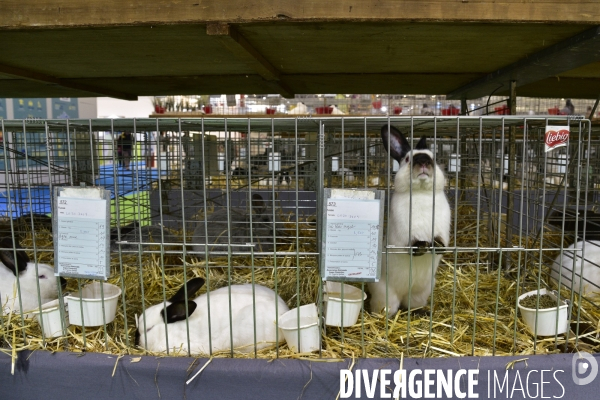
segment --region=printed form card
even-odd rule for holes
[[[377,280],[380,230],[380,200],[360,200],[337,198],[327,198],[326,203],[325,248],[325,270],[324,279],[372,281]]]
[[[108,279],[109,261],[107,254],[107,199],[58,197],[56,205],[57,218],[57,273],[61,276],[97,278]]]

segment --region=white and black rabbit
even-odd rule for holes
[[[398,129],[385,125],[381,130],[383,143],[390,156],[401,164],[394,180],[395,191],[390,201],[390,208],[388,222],[389,229],[388,244],[399,247],[411,246],[421,248],[432,246],[446,247],[449,242],[451,215],[450,207],[444,192],[445,178],[441,168],[434,163],[434,156],[427,146],[425,137],[421,138],[414,150]],[[371,296],[370,307],[373,312],[381,312],[385,309],[386,314],[391,317],[401,308],[408,309],[410,300],[410,308],[417,308],[425,305],[433,287],[432,276],[434,277],[442,255],[423,254],[424,250],[416,252],[412,258],[412,288],[409,284],[409,275],[411,268],[411,255],[394,253],[383,254],[381,279],[377,282],[369,284]],[[386,286],[388,296],[386,301]]]
[[[261,196],[253,193],[251,211],[252,221],[250,221],[250,215],[245,209],[237,208],[229,208],[230,227],[227,222],[228,218],[227,209],[223,208],[219,209],[208,216],[206,226],[204,221],[199,221],[193,233],[193,242],[192,251],[200,253],[205,253],[204,243],[209,243],[208,249],[209,253],[227,255],[227,246],[212,246],[212,244],[228,244],[228,231],[231,232],[231,243],[240,245],[254,242],[254,252],[272,252],[274,248],[274,232],[277,239],[284,233],[279,228],[282,224],[277,220],[278,213],[274,222],[273,217],[273,209],[267,206]],[[250,252],[251,248],[247,246],[231,246],[231,252]],[[202,258],[202,254],[195,254],[197,256]]]
[[[13,242],[12,238],[6,237],[0,237],[0,247],[5,249],[0,251],[0,306],[5,314],[12,312],[21,313],[21,308],[19,304],[19,294],[17,290],[17,273],[19,280],[20,294],[22,309],[26,316],[31,316],[27,312],[39,309],[38,296],[38,281],[41,300],[41,305],[58,298],[58,289],[57,280],[54,274],[54,268],[46,264],[38,263],[37,274],[35,264],[31,262],[28,256],[17,241]],[[15,252],[12,248],[16,248],[16,260],[14,256]],[[63,285],[67,281],[61,278]]]
[[[581,288],[583,295],[589,295],[595,292],[600,294],[600,241],[591,240],[585,242],[585,254],[583,254],[583,267],[582,264],[582,252],[577,252],[575,259],[575,265],[573,269],[574,248],[582,249],[584,242],[580,241],[570,246],[563,251],[562,257],[559,255],[554,262],[552,268],[551,276],[557,283],[559,279],[559,273],[562,275],[561,280],[561,284],[571,289],[572,280],[574,282],[573,289],[576,293],[580,293]]]
[[[146,309],[144,314],[138,318],[138,329],[135,340],[141,346],[153,352],[165,352],[167,348],[167,333],[169,351],[188,351],[188,339],[186,325],[186,318],[189,324],[190,354],[209,354],[211,349],[215,352],[231,349],[231,339],[235,351],[244,352],[252,352],[256,341],[257,350],[268,347],[284,340],[283,334],[276,325],[276,315],[281,315],[289,310],[285,302],[271,289],[255,284],[253,297],[253,285],[247,284],[220,288],[209,293],[209,297],[205,294],[201,295],[193,300],[189,300],[204,284],[204,278],[193,278],[187,282],[187,298],[185,297],[183,285],[166,303],[155,305]],[[210,326],[208,316],[208,304],[210,304]],[[184,310],[187,302],[188,316]],[[230,306],[232,324],[230,329]],[[209,342],[209,325],[210,327],[210,345]]]

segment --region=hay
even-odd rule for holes
[[[499,261],[499,255],[492,252],[456,253],[446,253],[438,270],[431,314],[399,312],[391,319],[369,312],[362,312],[356,325],[347,328],[325,327],[322,338],[322,353],[300,354],[292,352],[285,344],[256,352],[259,358],[337,359],[356,356],[393,358],[410,357],[432,357],[547,354],[576,349],[592,352],[600,351],[600,310],[591,303],[573,296],[573,309],[576,314],[581,301],[581,319],[580,338],[576,340],[572,330],[567,343],[566,336],[534,338],[515,311],[517,295],[536,289],[539,280],[546,286],[548,266],[540,265],[539,245],[533,236],[523,239],[524,252],[506,252],[501,256],[511,261],[512,270],[493,269],[493,263]],[[123,288],[127,304],[124,311],[120,300],[115,321],[106,327],[91,328],[69,327],[67,336],[44,341],[37,321],[33,319],[22,321],[20,316],[4,316],[0,334],[5,344],[0,350],[10,355],[25,349],[43,349],[51,351],[93,352],[140,355],[153,353],[134,347],[135,315],[142,313],[142,297],[146,307],[159,303],[168,298],[188,279],[198,276],[204,277],[210,290],[230,284],[254,282],[277,290],[290,308],[314,302],[318,299],[320,277],[315,256],[301,256],[297,265],[296,257],[257,257],[252,268],[248,257],[216,258],[209,258],[208,263],[189,258],[185,262],[187,274],[183,272],[184,259],[178,257],[179,265],[165,265],[159,253],[124,254],[120,264],[118,256],[112,259],[113,274],[108,282]],[[506,246],[507,241],[504,236],[490,238],[487,218],[481,215],[478,221],[473,207],[459,207],[457,243],[451,243],[450,247],[483,247]],[[300,235],[303,239],[298,250],[309,253],[316,250],[314,225],[300,224]],[[51,249],[51,235],[46,232],[35,232],[38,247]],[[544,240],[545,247],[556,248],[561,235],[548,233]],[[38,261],[52,263],[52,251],[39,251]],[[553,259],[558,252],[542,250],[543,260]],[[295,241],[285,245],[285,251],[296,252]],[[68,291],[77,292],[77,280],[71,280]],[[234,354],[237,358],[254,358],[255,354]],[[560,296],[570,299],[572,293],[563,289]],[[231,352],[219,352],[215,357],[231,357]],[[31,246],[31,236],[23,242],[24,246]],[[170,355],[187,356],[181,350]],[[521,264],[521,272],[515,268]]]

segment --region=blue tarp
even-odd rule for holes
[[[120,196],[130,195],[142,191],[148,191],[151,187],[152,182],[158,180],[158,171],[155,169],[145,169],[145,162],[138,162],[136,163],[131,163],[131,170],[126,170],[121,167],[117,167],[115,172],[114,165],[109,165],[101,166],[98,173],[99,177],[95,182],[95,186],[100,186],[111,191],[111,198],[114,199],[116,193]],[[9,209],[9,201],[13,219],[22,215],[31,213],[38,214],[51,214],[51,197],[49,185],[38,186],[11,188],[10,195],[8,189],[0,193],[0,216],[10,216]]]

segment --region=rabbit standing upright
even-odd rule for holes
[[[427,147],[425,137],[421,138],[414,150],[399,130],[386,124],[381,131],[384,146],[389,153],[400,165],[394,181],[395,190],[390,202],[390,209],[388,221],[388,245],[400,247],[411,247],[448,246],[451,216],[450,207],[444,192],[445,178],[441,168],[434,163],[434,155]],[[371,296],[371,312],[381,312],[385,309],[386,314],[391,318],[400,308],[408,309],[410,299],[410,308],[418,308],[427,304],[427,300],[432,291],[436,270],[443,255],[419,252],[413,253],[411,266],[411,255],[391,252],[383,255],[381,277],[379,281],[369,284]]]
[[[16,259],[13,247],[13,240],[9,237],[0,237],[0,247],[6,250],[0,250],[0,309],[6,314],[11,312],[20,313],[21,309],[19,305],[19,293],[17,289],[17,275],[22,309],[26,316],[29,316],[28,312],[39,308],[38,295],[38,282],[41,305],[58,298],[58,289],[57,280],[54,274],[54,268],[48,265],[39,263],[36,274],[35,264],[31,262],[25,251],[15,239]],[[64,278],[61,278],[61,282],[65,283]]]
[[[584,241],[580,241],[570,246],[563,251],[562,257],[559,255],[554,262],[552,268],[551,277],[558,283],[560,272],[561,278],[561,284],[568,288],[572,288],[575,292],[584,295],[591,295],[593,292],[600,293],[600,241],[594,240],[585,241],[585,253],[579,252],[574,256],[573,248],[583,249]]]
[[[147,350],[159,352],[179,350],[188,352],[188,340],[187,327],[189,326],[190,354],[208,354],[214,352],[233,349],[242,352],[253,352],[255,343],[258,350],[285,340],[283,334],[276,324],[277,318],[289,310],[285,302],[270,289],[263,286],[248,284],[224,287],[199,296],[193,300],[189,300],[204,284],[204,278],[193,278],[186,283],[187,291],[187,299],[183,287],[165,303],[148,307],[138,320],[138,330],[136,334],[136,342]],[[189,312],[186,317],[186,304]]]

